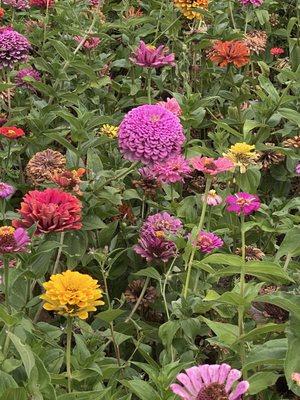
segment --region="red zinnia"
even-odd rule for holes
[[[271,55],[276,56],[280,55],[284,53],[284,49],[279,47],[273,47],[275,48],[271,48],[270,51]]]
[[[0,8],[0,19],[4,17],[5,13],[5,11],[1,6]]]
[[[237,41],[233,40],[229,41],[222,41],[220,40],[215,42],[213,46],[208,55],[208,58],[219,66],[221,67],[225,67],[229,64],[234,64],[238,68],[239,68],[245,65],[249,62],[250,50],[243,41]]]
[[[55,0],[30,0],[30,6],[32,7],[45,8],[49,8],[54,6],[55,2]]]
[[[19,212],[21,216],[21,220],[13,220],[13,227],[21,227],[28,228],[37,223],[36,233],[38,234],[52,232],[60,232],[70,230],[76,230],[81,229],[82,225],[81,218],[81,214],[82,204],[75,196],[57,189],[48,188],[47,190],[41,191],[36,190],[28,192],[24,197]]]
[[[9,139],[16,139],[25,135],[25,132],[20,128],[18,128],[14,126],[9,127],[5,126],[1,127],[0,128],[0,135],[4,136]]]

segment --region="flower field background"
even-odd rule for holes
[[[300,112],[300,1],[252,0],[122,0],[1,0],[0,5],[0,172],[0,257],[0,400],[244,400],[300,399],[300,268],[300,196]]]

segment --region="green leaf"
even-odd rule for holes
[[[209,327],[216,335],[221,343],[223,343],[228,346],[229,346],[236,342],[236,341],[238,337],[238,326],[227,323],[215,322],[203,317],[200,317],[201,321],[205,322]]]
[[[30,378],[31,373],[35,365],[35,360],[33,352],[27,344],[23,344],[19,338],[17,336],[10,332],[8,332],[8,335],[10,339],[14,345],[20,356],[28,378]]]
[[[297,315],[300,315],[300,301],[298,297],[294,294],[292,293],[280,292],[276,292],[273,294],[265,295],[257,297],[255,301],[269,303],[275,305],[284,309]]]
[[[282,368],[285,360],[287,349],[287,338],[277,339],[271,340],[260,345],[254,346],[250,352],[247,357],[244,365],[243,370],[255,369],[256,367],[260,367],[260,368],[264,365],[268,366],[268,368],[271,366]]]
[[[199,263],[209,264],[212,263],[212,264],[227,265],[236,267],[240,267],[243,263],[242,258],[236,255],[226,254],[213,254],[206,257],[201,261]]]
[[[108,323],[109,323],[113,321],[124,313],[125,311],[118,309],[108,309],[108,310],[98,313],[95,317]]]
[[[277,91],[269,79],[262,75],[258,77],[260,85],[272,100],[275,104],[276,103],[279,101],[279,95]]]
[[[12,376],[2,371],[0,371],[0,395],[2,395],[4,393],[6,389],[11,388],[17,388],[18,386],[15,380],[14,380]]]
[[[300,245],[299,247],[300,239],[300,227],[295,227],[293,228],[287,232],[278,250],[276,256],[276,260],[279,260],[282,256],[290,254],[290,256],[295,257],[300,255]]]
[[[79,392],[68,393],[70,394],[64,394],[57,397],[57,400],[89,400],[94,399],[101,400],[105,396],[109,389],[105,389],[107,390]]]
[[[126,381],[122,380],[122,384],[131,390],[139,399],[144,400],[161,400],[161,398],[158,393],[154,390],[150,383],[140,380],[136,379],[134,380]],[[62,399],[57,399],[60,400]]]
[[[284,332],[286,328],[286,324],[269,323],[265,325],[257,327],[239,338],[238,343],[240,340],[247,341],[252,341],[256,339],[260,336],[262,335],[266,335],[268,333],[272,333],[276,332],[277,333]]]
[[[155,279],[156,280],[160,280],[161,278],[161,277],[158,271],[153,267],[149,267],[144,269],[138,271],[138,272],[132,274],[132,275],[143,276]]]
[[[296,383],[292,381],[292,373],[300,371],[300,360],[299,356],[300,340],[300,319],[299,314],[291,314],[290,319],[290,324],[287,336],[288,338],[288,347],[284,367],[286,379],[290,388],[296,395],[300,396],[300,387]]]
[[[292,109],[288,108],[280,108],[278,111],[278,112],[281,116],[285,118],[289,121],[293,122],[300,127],[300,113]]]
[[[257,192],[256,191],[260,183],[261,175],[260,171],[256,168],[248,168],[246,172],[244,173],[237,173],[236,176],[236,182],[239,187],[244,191],[251,193]]]
[[[5,324],[9,326],[13,326],[17,324],[20,320],[21,319],[16,316],[13,316],[7,313],[5,308],[4,306],[0,304],[0,320],[4,322]]]
[[[249,389],[249,393],[250,395],[254,395],[258,393],[275,384],[280,375],[276,373],[272,372],[259,372],[249,377],[248,381],[250,385]]]
[[[59,54],[60,54],[63,59],[67,61],[70,60],[73,56],[73,54],[67,46],[66,46],[61,42],[57,40],[50,40],[51,43],[57,52]]]
[[[170,320],[159,327],[159,329],[158,334],[161,339],[164,346],[169,347],[171,346],[173,339],[177,332],[180,327],[180,321],[176,320],[174,321]]]
[[[43,132],[43,136],[44,135],[56,141],[63,146],[68,149],[72,152],[79,156],[79,152],[78,151],[69,141],[59,134],[55,132],[51,132],[47,131],[49,132]]]
[[[28,400],[28,397],[25,389],[23,388],[10,388],[12,389],[7,389],[0,398],[0,400]]]

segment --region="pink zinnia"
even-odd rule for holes
[[[275,47],[270,49],[270,54],[274,56],[278,56],[284,54],[284,49],[279,47]]]
[[[30,242],[30,239],[26,230],[22,228],[15,229],[14,227],[8,226],[2,226],[0,229],[0,254],[22,252],[26,251],[27,246]]]
[[[182,126],[178,117],[159,105],[144,105],[135,108],[126,114],[120,125],[118,139],[120,150],[124,157],[132,161],[140,161],[146,164],[152,164],[164,162],[171,156],[177,155],[181,153],[182,146],[185,140]]]
[[[6,199],[8,198],[15,193],[15,188],[12,186],[6,183],[0,182],[0,198],[2,199]]]
[[[55,4],[55,0],[30,0],[30,6],[34,7],[43,8],[50,8],[54,6]]]
[[[256,211],[260,208],[260,201],[257,195],[250,194],[245,192],[240,192],[233,195],[230,195],[226,197],[227,209],[227,211],[237,213],[235,214],[242,215],[248,215]]]
[[[172,216],[166,212],[162,212],[149,216],[144,223],[140,232],[140,239],[138,240],[138,244],[133,247],[134,251],[148,261],[157,260],[166,262],[176,254],[176,246],[174,242],[166,237],[177,234],[182,229],[182,224],[180,220]]]
[[[177,116],[180,116],[182,113],[181,107],[175,98],[167,98],[167,100],[165,101],[161,101],[157,103]]]
[[[224,243],[223,240],[213,233],[209,232],[201,231],[198,235],[195,242],[195,246],[203,253],[210,253],[214,250],[223,246]]]
[[[96,48],[100,43],[100,38],[91,36],[93,37],[88,37],[83,43],[83,48],[90,50]],[[83,39],[83,37],[76,35],[78,36],[74,36],[74,40],[78,43],[80,43]]]
[[[26,37],[12,29],[11,27],[0,27],[0,69],[7,68],[12,69],[16,63],[21,63],[26,62],[28,58],[31,47],[29,42]]]
[[[221,157],[216,159],[211,158],[207,157],[195,157],[190,160],[192,165],[194,169],[202,172],[209,175],[213,176],[218,174],[224,172],[231,170],[235,167],[232,161],[226,158]]]
[[[263,4],[263,0],[240,0],[241,4],[246,5],[247,5],[251,4],[255,6],[259,6]]]
[[[240,381],[233,390],[233,384],[241,378],[242,374],[239,370],[233,369],[227,364],[221,364],[209,365],[205,364],[189,368],[183,373],[178,374],[177,377],[179,384],[173,384],[170,386],[171,390],[183,400],[216,400],[220,399],[237,400],[241,400],[244,394],[248,391],[249,385],[248,381]]]
[[[212,206],[216,206],[221,204],[222,202],[222,197],[216,193],[216,191],[212,189],[208,192],[206,200],[207,205]],[[202,198],[203,202],[205,200],[205,196],[203,195],[202,194]]]
[[[160,68],[167,65],[174,66],[175,64],[175,57],[173,53],[169,54],[167,49],[162,45],[157,48],[154,46],[145,44],[143,41],[140,41],[138,48],[135,51],[130,59],[134,64],[144,67]]]
[[[3,0],[3,4],[8,5],[18,10],[24,10],[29,8],[29,4],[28,0]]]
[[[295,373],[292,374],[292,379],[299,387],[300,385],[300,373],[295,372]]]
[[[35,90],[33,86],[30,82],[25,79],[29,78],[35,81],[41,81],[41,77],[39,72],[36,69],[32,68],[24,68],[19,71],[18,72],[15,78],[15,82],[17,86],[26,89],[30,90],[34,92],[35,92]]]
[[[300,175],[300,162],[296,165],[295,170],[296,174]]]

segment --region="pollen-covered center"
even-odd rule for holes
[[[229,400],[229,398],[225,390],[225,386],[222,384],[217,383],[213,383],[201,389],[196,398],[196,400]]]
[[[7,226],[2,226],[4,227],[0,227],[0,242],[1,246],[14,246],[16,242],[14,236],[15,229],[13,227]]]

